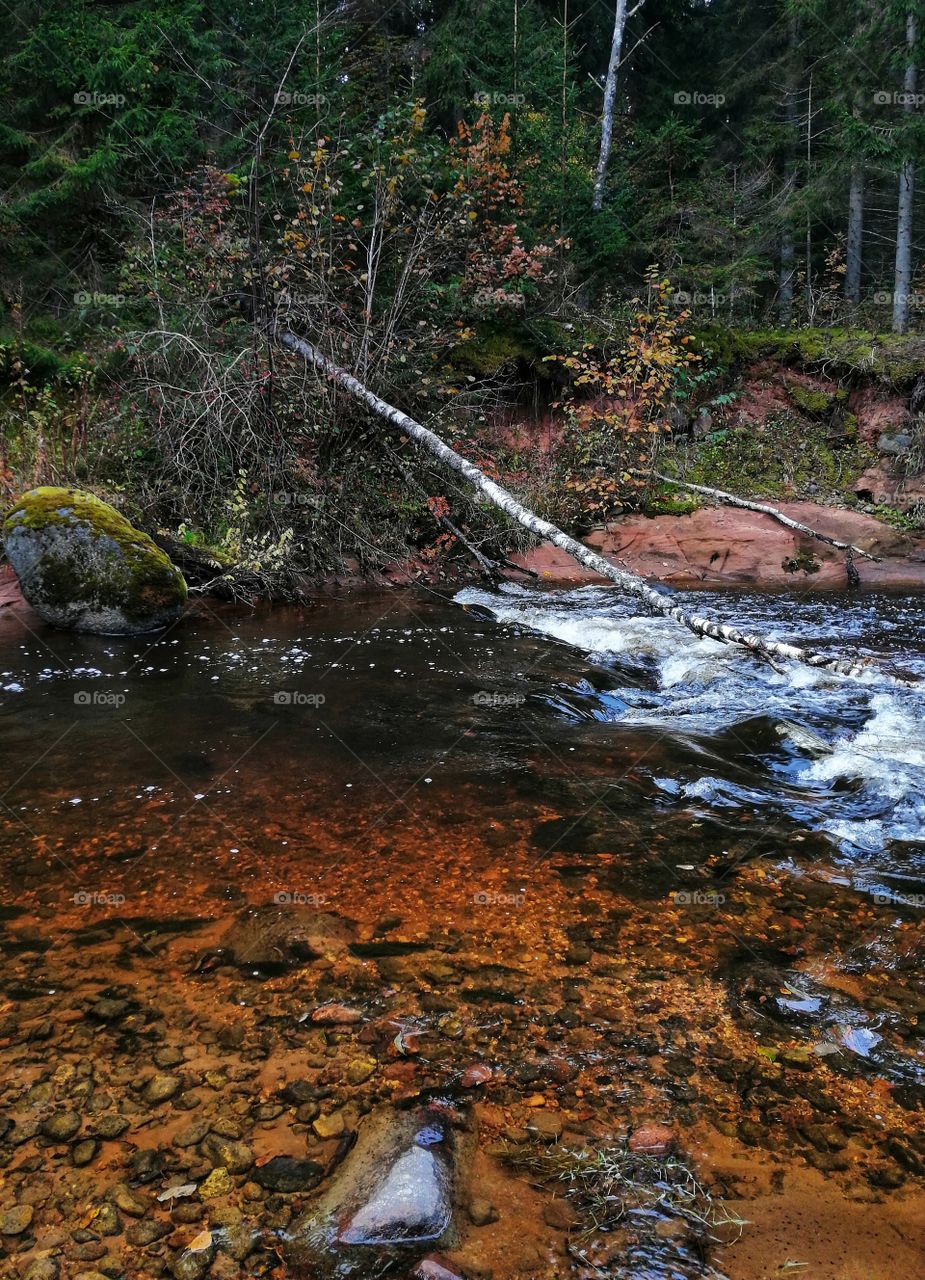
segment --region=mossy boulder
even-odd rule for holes
[[[7,515],[3,527],[3,547],[27,601],[42,619],[57,627],[104,634],[133,634],[164,628],[177,618],[187,598],[187,586],[179,571],[147,535],[133,527],[118,511],[92,494],[68,488],[40,487],[23,494]]]

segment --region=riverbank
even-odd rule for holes
[[[742,509],[704,507],[686,514],[649,517],[638,513],[624,516],[592,530],[583,541],[607,558],[641,577],[680,589],[729,586],[765,590],[835,591],[848,587],[844,551],[795,532],[766,515]],[[834,539],[853,544],[879,559],[854,558],[862,589],[913,591],[925,588],[925,534],[898,529],[862,512],[807,502],[777,503],[780,512]],[[387,565],[379,575],[363,575],[357,562],[348,563],[342,572],[305,583],[305,596],[346,594],[372,586],[409,587],[417,583],[458,584],[474,579],[475,565],[461,559],[434,561],[412,559]],[[551,584],[604,582],[551,544],[543,543],[525,553],[513,555],[511,560]],[[0,567],[0,609],[13,606],[32,615],[8,564]]]

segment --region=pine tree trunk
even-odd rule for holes
[[[864,196],[865,174],[862,164],[853,164],[851,172],[849,191],[849,200],[846,254],[846,272],[844,284],[844,293],[847,300],[857,305],[860,301],[861,293],[861,277],[864,216]]]
[[[605,85],[602,118],[600,151],[593,192],[592,209],[596,212],[602,210],[604,187],[612,144],[614,111],[616,98],[618,71],[622,53],[622,47],[627,15],[627,7],[626,0],[617,0],[615,18],[610,57]]]
[[[788,30],[787,76],[784,91],[784,115],[787,126],[783,172],[784,186],[783,226],[781,233],[778,296],[778,317],[780,326],[786,328],[790,326],[792,319],[795,265],[795,246],[794,233],[789,205],[796,185],[795,147],[797,140],[798,121],[796,99],[798,83],[796,69],[796,54],[798,46],[798,33],[796,17],[791,16]]]
[[[650,609],[680,623],[696,635],[740,646],[766,659],[774,656],[845,675],[858,676],[865,670],[862,664],[806,650],[793,645],[742,632],[727,624],[682,610],[670,596],[609,561],[522,505],[513,495],[445,443],[440,437],[398,409],[384,401],[352,375],[335,364],[314,346],[285,329],[276,334],[278,342],[321,372],[387,422],[425,448],[450,469],[463,476],[497,507],[536,536],[557,546],[580,564],[645,602]]]
[[[915,164],[913,159],[907,157],[902,164],[899,179],[892,327],[895,333],[904,333],[908,328],[912,279],[912,242],[915,175]],[[917,25],[915,15],[911,12],[907,13],[906,42],[910,58],[905,70],[903,111],[908,112],[914,110],[914,96],[916,92],[917,68],[911,58],[917,39]]]
[[[779,325],[783,328],[789,328],[792,318],[793,294],[793,283],[795,264],[795,251],[793,230],[785,227],[781,235],[778,310]]]

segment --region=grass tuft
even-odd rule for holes
[[[747,1221],[730,1212],[722,1202],[714,1199],[680,1155],[657,1156],[631,1151],[623,1146],[602,1149],[557,1147],[509,1147],[501,1157],[513,1170],[529,1175],[545,1186],[554,1183],[565,1184],[565,1194],[580,1214],[584,1235],[611,1230],[630,1215],[680,1219],[691,1229],[691,1233],[704,1242],[730,1245],[740,1238]]]

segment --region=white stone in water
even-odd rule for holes
[[[449,1226],[452,1214],[446,1177],[442,1163],[431,1150],[415,1145],[399,1157],[380,1186],[376,1189],[368,1202],[362,1206],[339,1236],[341,1243],[377,1245],[432,1240],[440,1237]]]
[[[356,1144],[330,1183],[305,1213],[291,1224],[286,1243],[287,1261],[295,1274],[316,1277],[366,1277],[370,1249],[386,1250],[445,1245],[455,1240],[454,1215],[475,1142],[474,1123],[467,1123],[456,1111],[439,1102],[404,1111],[384,1105],[366,1117],[360,1126]]]

